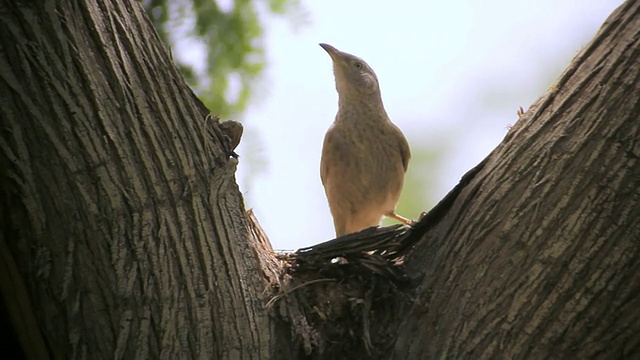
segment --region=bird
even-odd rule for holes
[[[338,110],[335,118],[325,135],[321,154],[320,175],[332,216],[336,235],[338,237],[374,226],[378,226],[383,216],[391,217],[405,224],[413,224],[413,220],[398,215],[395,210],[402,188],[411,155],[408,143],[403,133],[390,119],[383,105],[378,78],[372,68],[361,58],[339,50],[328,44],[321,42],[320,46],[328,53],[332,60],[336,88],[338,95]]]

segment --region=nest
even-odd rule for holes
[[[397,308],[410,300],[411,281],[403,268],[403,255],[415,240],[412,227],[396,225],[382,228],[373,227],[310,247],[301,249],[294,253],[280,254],[276,256],[283,265],[274,294],[267,304],[291,329],[295,345],[305,358],[316,358],[383,358],[395,341],[395,328],[382,324],[395,324],[394,317]]]

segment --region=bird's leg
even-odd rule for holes
[[[385,215],[388,217],[390,217],[395,219],[403,223],[408,225],[412,225],[416,223],[416,221],[414,220],[409,219],[395,213],[395,211],[393,211]]]

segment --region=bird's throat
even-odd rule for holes
[[[379,94],[372,94],[368,96],[357,96],[339,95],[339,113],[350,114],[360,114],[367,113],[379,115],[383,114],[386,118],[386,112],[383,103]]]

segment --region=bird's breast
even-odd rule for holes
[[[404,168],[397,141],[387,125],[393,126],[389,122],[371,125],[366,123],[361,124],[337,121],[326,136],[331,137],[325,141],[325,149],[323,149],[323,156],[329,153],[333,159],[330,171],[342,174],[341,177],[346,181],[357,183],[360,187],[369,191],[382,191],[388,188],[396,188],[399,181],[400,188],[404,172]]]

